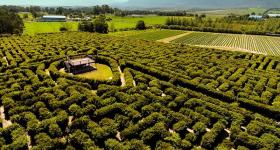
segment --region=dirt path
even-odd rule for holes
[[[133,82],[134,87],[136,87],[136,81],[134,79]]]
[[[49,76],[50,76],[50,73],[48,69],[45,69],[45,73]]]
[[[122,68],[118,67],[120,74],[121,81],[122,85],[120,86],[124,87],[126,85],[125,80],[124,74],[121,69]]]
[[[191,45],[189,46],[193,46],[205,48],[211,48],[220,50],[231,51],[232,51],[244,52],[257,54],[268,55],[264,53],[259,53],[254,51],[246,50],[248,49],[237,48],[231,47],[217,46],[200,45]]]
[[[70,126],[72,124],[73,116],[69,116],[68,119],[68,126]]]
[[[116,135],[116,138],[120,141],[122,141],[121,133],[118,131]]]
[[[8,67],[9,65],[9,61],[8,63],[7,57],[3,57],[4,61],[5,60],[7,64]]]
[[[26,135],[28,139],[28,149],[32,149],[31,140],[31,138],[27,132],[26,131]]]
[[[7,120],[5,119],[4,106],[1,106],[0,109],[0,117],[2,120],[3,128],[6,128],[10,126],[11,124],[12,126],[12,122],[9,120]]]
[[[188,32],[186,33],[185,33],[174,36],[163,39],[157,40],[158,42],[169,43],[172,41],[185,36],[193,32]]]

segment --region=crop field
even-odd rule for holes
[[[16,36],[0,38],[0,145],[4,149],[125,149],[223,149],[280,149],[280,61],[278,57],[236,52],[227,52],[183,45],[167,44],[143,40],[116,37],[105,35],[86,33],[75,33],[67,33],[44,34],[32,36]],[[66,74],[59,71],[63,68],[66,57],[78,54],[93,54],[98,51],[96,62],[110,67],[114,77],[110,80],[102,80],[90,79]]]
[[[158,40],[163,39],[174,36],[181,34],[186,33],[186,31],[174,30],[146,30],[144,31],[126,31],[120,32],[110,33],[110,35],[121,37],[125,37],[133,39],[139,39],[155,41]]]
[[[211,10],[201,11],[193,11],[190,13],[201,14],[207,14],[207,17],[221,17],[232,14],[241,15],[245,15],[253,13],[253,12],[257,14],[262,14],[268,9],[258,7],[254,8],[255,7],[251,8],[234,8],[224,9],[220,9],[214,10],[216,9]]]
[[[26,22],[24,23],[25,27],[23,35],[34,35],[40,33],[51,33],[60,32],[60,27],[61,27],[65,24],[67,24],[67,26],[71,27],[71,31],[78,31],[78,22],[68,22],[64,23],[60,22]]]
[[[181,43],[193,45],[203,46],[208,47],[229,48],[233,50],[246,51],[254,53],[279,56],[280,54],[280,37],[263,36],[253,35],[228,34],[216,33],[208,33],[196,32],[187,35],[181,38],[174,40],[173,42],[177,43]]]

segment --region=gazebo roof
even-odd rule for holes
[[[84,65],[88,64],[95,63],[95,60],[92,59],[88,57],[84,57],[86,58],[71,59],[68,61],[71,66],[77,66]]]

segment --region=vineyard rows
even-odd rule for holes
[[[278,37],[263,36],[251,35],[230,34],[214,33],[204,33],[196,32],[175,40],[173,42],[179,43],[183,43],[187,44],[194,45],[209,47],[218,47],[226,49],[229,48],[233,50],[242,51],[246,51],[254,53],[261,54],[279,56],[280,54],[280,38]]]
[[[0,38],[0,102],[0,148],[5,149],[106,149],[110,150],[175,149],[264,149],[275,150],[280,149],[280,72],[280,65],[278,57],[236,52],[227,52],[202,48],[158,43],[140,40],[134,40],[87,33],[63,33],[59,34],[45,34],[32,37],[10,37]],[[97,63],[109,65],[113,73],[113,79],[106,81],[87,79],[59,72],[64,67],[63,63],[66,55],[86,54],[93,54],[98,51]]]

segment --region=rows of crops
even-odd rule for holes
[[[280,149],[280,116],[280,90],[279,75],[280,67],[279,58],[245,53],[217,51],[180,45],[173,45],[87,33],[64,33],[58,34],[0,38],[0,101],[1,108],[0,115],[0,147],[4,149],[115,149],[198,149]],[[85,54],[92,54],[98,51],[97,63],[109,65],[113,73],[113,79],[106,81],[92,80],[60,73],[66,55]],[[125,81],[122,87],[120,77],[123,72]]]
[[[232,34],[210,33],[205,33],[195,32],[184,37],[177,39],[172,42],[189,44],[193,45],[208,46],[220,47],[231,48],[234,50],[241,50],[262,54],[279,56],[280,54],[280,38],[278,37],[263,36],[249,35]]]

